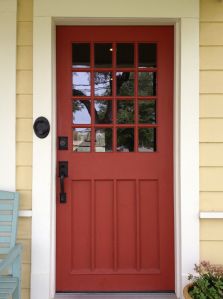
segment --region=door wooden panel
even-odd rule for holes
[[[58,26],[57,34],[57,136],[68,137],[68,150],[60,150],[58,144],[57,161],[68,161],[68,176],[64,180],[64,190],[66,194],[66,203],[60,203],[61,188],[58,169],[57,178],[57,233],[56,288],[58,292],[89,291],[174,291],[174,246],[173,175],[173,27],[143,26],[132,27],[128,26],[109,26],[105,27],[89,26]]]

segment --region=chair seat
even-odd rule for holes
[[[18,279],[14,277],[10,276],[0,276],[0,299],[4,299],[9,297],[13,294],[15,290],[18,285]]]

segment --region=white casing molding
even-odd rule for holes
[[[45,299],[54,298],[55,292],[55,228],[56,224],[55,211],[56,145],[56,102],[55,89],[56,85],[55,78],[55,24],[84,25],[159,25],[171,24],[175,26],[175,79],[174,88],[175,92],[174,103],[174,173],[175,207],[175,258],[176,264],[175,269],[176,293],[178,298],[182,298],[182,288],[186,281],[187,273],[192,271],[194,263],[198,262],[199,258],[199,137],[198,129],[199,115],[199,7],[199,0],[140,0],[141,3],[127,0],[121,2],[117,0],[102,5],[103,0],[96,0],[92,2],[92,8],[86,9],[84,1],[65,0],[62,2],[58,0],[34,0],[34,59],[33,64],[34,95],[33,116],[34,120],[39,116],[44,116],[49,119],[51,126],[50,135],[45,139],[39,139],[34,135],[33,140],[33,199],[32,222],[32,259],[31,282],[31,299]],[[119,7],[128,2],[128,10]]]
[[[12,0],[4,1],[0,0],[0,39],[1,43],[0,50],[0,119],[0,139],[1,143],[0,160],[0,190],[15,191],[16,185],[16,112],[16,27],[17,5],[17,0]]]

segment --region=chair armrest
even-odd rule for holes
[[[16,244],[9,252],[0,263],[0,272],[1,272],[9,266],[12,265],[15,260],[18,256],[21,256],[22,248],[21,244]]]

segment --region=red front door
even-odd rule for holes
[[[116,26],[96,27],[84,26],[59,26],[57,30],[57,126],[58,143],[57,160],[59,177],[59,162],[68,162],[68,176],[57,178],[57,229],[56,288],[58,292],[77,291],[174,291],[174,253],[173,172],[173,26],[140,26],[134,27]]]

